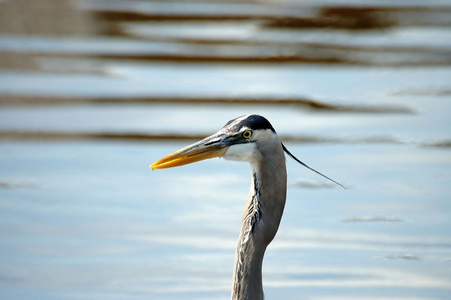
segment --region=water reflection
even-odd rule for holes
[[[447,1],[369,1],[344,5],[339,1],[299,1],[234,3],[227,1],[210,3],[134,1],[38,1],[0,1],[0,233],[0,271],[2,299],[102,299],[106,298],[149,299],[228,299],[235,245],[250,177],[249,166],[212,160],[177,169],[151,172],[147,167],[153,160],[217,131],[228,120],[249,112],[267,116],[293,154],[351,188],[345,191],[330,187],[325,181],[288,159],[289,187],[286,209],[279,233],[267,252],[264,265],[264,290],[268,299],[393,299],[448,299],[451,255],[449,186],[451,158],[449,151],[451,55],[449,22],[451,7]]]

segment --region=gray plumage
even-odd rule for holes
[[[281,143],[277,142],[278,138],[274,137],[275,141],[262,142],[258,143],[256,149],[260,154],[261,159],[256,160],[252,164],[252,181],[250,190],[243,216],[242,225],[237,247],[233,280],[232,299],[263,299],[262,278],[262,262],[265,250],[276,234],[279,226],[285,204],[286,196],[286,169],[285,160]]]
[[[267,247],[276,234],[280,223],[286,201],[287,177],[284,151],[304,166],[334,182],[340,184],[306,165],[291,154],[281,142],[276,132],[270,123],[263,117],[256,115],[246,115],[230,121],[218,132],[198,142],[184,148],[159,160],[150,166],[153,169],[168,168],[182,165],[214,157],[221,157],[232,160],[246,161],[250,163],[252,174],[251,186],[242,219],[242,225],[236,251],[233,277],[232,300],[259,300],[264,298],[262,283],[262,262]]]

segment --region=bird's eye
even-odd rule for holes
[[[250,130],[246,130],[242,133],[242,137],[246,139],[249,139],[252,135],[252,131]]]

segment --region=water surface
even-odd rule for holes
[[[288,159],[288,198],[279,233],[268,248],[262,270],[266,299],[449,299],[451,295],[451,220],[450,85],[451,79],[450,6],[447,1],[393,3],[389,1],[250,2],[239,5],[229,1],[213,2],[93,1],[60,2],[59,6],[33,7],[30,3],[0,2],[2,29],[0,36],[0,202],[0,299],[229,299],[235,247],[250,179],[249,165],[216,159],[174,169],[150,171],[148,164],[219,129],[229,120],[246,113],[258,113],[269,119],[291,152],[313,167],[345,185],[346,191]],[[22,16],[10,13],[22,9]]]

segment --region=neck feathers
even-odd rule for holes
[[[236,252],[234,272],[234,277],[232,293],[232,299],[236,300],[253,299],[263,299],[262,276],[262,261],[267,245],[272,241],[277,231],[282,215],[285,202],[286,192],[286,177],[285,160],[282,152],[279,160],[275,160],[269,161],[264,158],[262,160],[264,164],[253,165],[253,171],[251,188],[244,212],[242,222],[242,226]]]
[[[255,223],[259,221],[261,217],[262,212],[261,211],[261,204],[259,183],[257,177],[257,176],[254,172],[253,174],[252,187],[243,217],[242,232],[242,239],[240,239],[240,244],[245,245],[248,241],[252,233]]]

